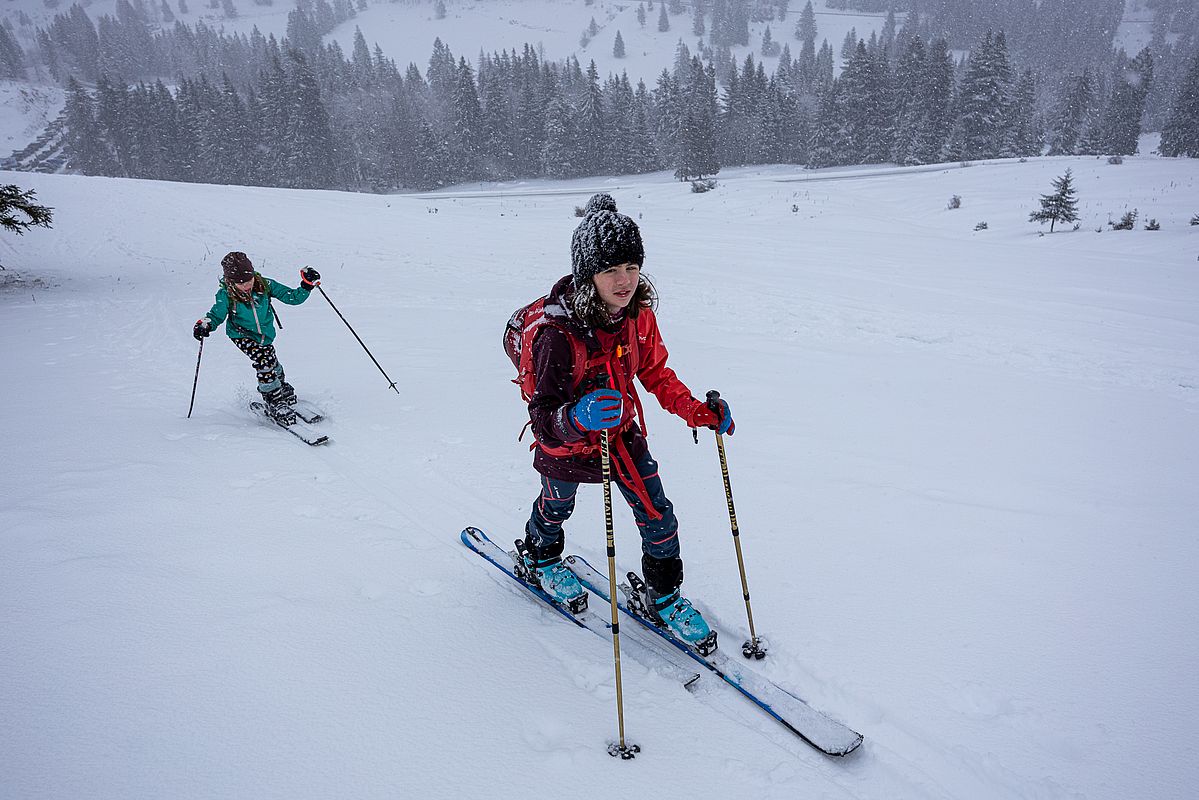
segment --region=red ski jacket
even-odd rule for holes
[[[645,428],[640,401],[633,378],[656,397],[662,408],[688,421],[702,404],[667,364],[668,353],[663,343],[653,310],[644,307],[635,318],[624,317],[608,329],[589,329],[570,310],[571,276],[559,280],[545,302],[545,321],[532,344],[536,388],[528,404],[532,429],[536,440],[534,466],[539,473],[558,480],[591,483],[602,481],[599,432],[579,430],[569,418],[574,403],[590,391],[607,386],[622,392],[623,414],[619,426],[609,432],[614,472],[640,495],[645,491],[632,464],[646,451]],[[580,340],[585,347],[588,363],[580,382],[575,385],[573,365]],[[644,505],[652,512],[652,505],[646,500]]]

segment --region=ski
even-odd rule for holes
[[[606,640],[611,641],[611,623],[600,612],[587,609],[575,612],[555,601],[539,587],[520,577],[515,567],[517,555],[515,551],[506,551],[498,546],[480,528],[468,527],[460,533],[461,542],[469,549],[497,568],[540,601],[581,628],[585,628]],[[638,662],[683,685],[688,691],[695,692],[697,681],[701,676],[687,659],[678,656],[667,648],[663,648],[651,637],[645,637],[641,640],[622,636],[622,651]]]
[[[716,675],[804,741],[830,756],[845,756],[857,749],[863,741],[862,735],[810,706],[802,699],[739,662],[730,659],[718,650],[705,656],[673,636],[670,632],[630,608],[629,599],[635,597],[631,586],[620,584],[625,597],[618,600],[620,610],[678,650]],[[563,561],[575,574],[586,589],[609,602],[609,579],[594,568],[580,555],[568,555]]]
[[[297,416],[297,420],[288,426],[277,421],[268,413],[266,404],[258,401],[250,402],[250,408],[258,413],[271,424],[288,432],[307,444],[313,446],[327,443],[329,439],[327,435],[322,434]]]
[[[319,423],[325,419],[325,414],[309,401],[303,400],[297,400],[292,406],[299,418],[304,422],[310,424]]]
[[[515,568],[516,554],[502,549],[491,540],[481,528],[467,527],[460,533],[460,539],[464,545],[498,568],[540,600],[580,627],[592,629],[598,622],[597,634],[606,635],[607,626],[592,613],[585,610],[576,612],[558,603],[540,587],[525,580],[518,575]]]

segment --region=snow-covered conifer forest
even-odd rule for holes
[[[1133,154],[1141,133],[1160,133],[1163,155],[1199,154],[1199,7],[1184,0],[1071,0],[1051,3],[848,0],[838,8],[776,0],[723,0],[657,10],[673,23],[659,31],[641,2],[520,0],[443,4],[443,17],[433,4],[303,0],[293,8],[233,0],[212,6],[102,0],[88,5],[7,9],[0,32],[0,76],[63,91],[62,112],[43,136],[14,142],[8,168],[231,184],[366,190],[425,189],[476,181],[674,171],[680,178],[700,178],[730,166],[783,163],[820,167],[864,163],[916,164],[1048,154]]]

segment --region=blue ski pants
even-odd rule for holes
[[[634,464],[644,483],[649,498],[655,510],[661,515],[660,519],[650,519],[642,502],[631,489],[624,484],[614,472],[611,482],[618,487],[632,511],[642,539],[643,552],[655,559],[674,559],[679,557],[680,550],[677,533],[678,524],[672,504],[665,495],[659,475],[658,465],[647,450]],[[578,483],[559,480],[541,475],[541,494],[534,503],[527,529],[533,544],[543,553],[556,555],[561,553],[564,542],[563,525],[574,511]]]

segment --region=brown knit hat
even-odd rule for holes
[[[253,278],[254,270],[252,263],[244,252],[232,251],[223,258],[221,263],[226,283],[233,284],[244,282]]]

